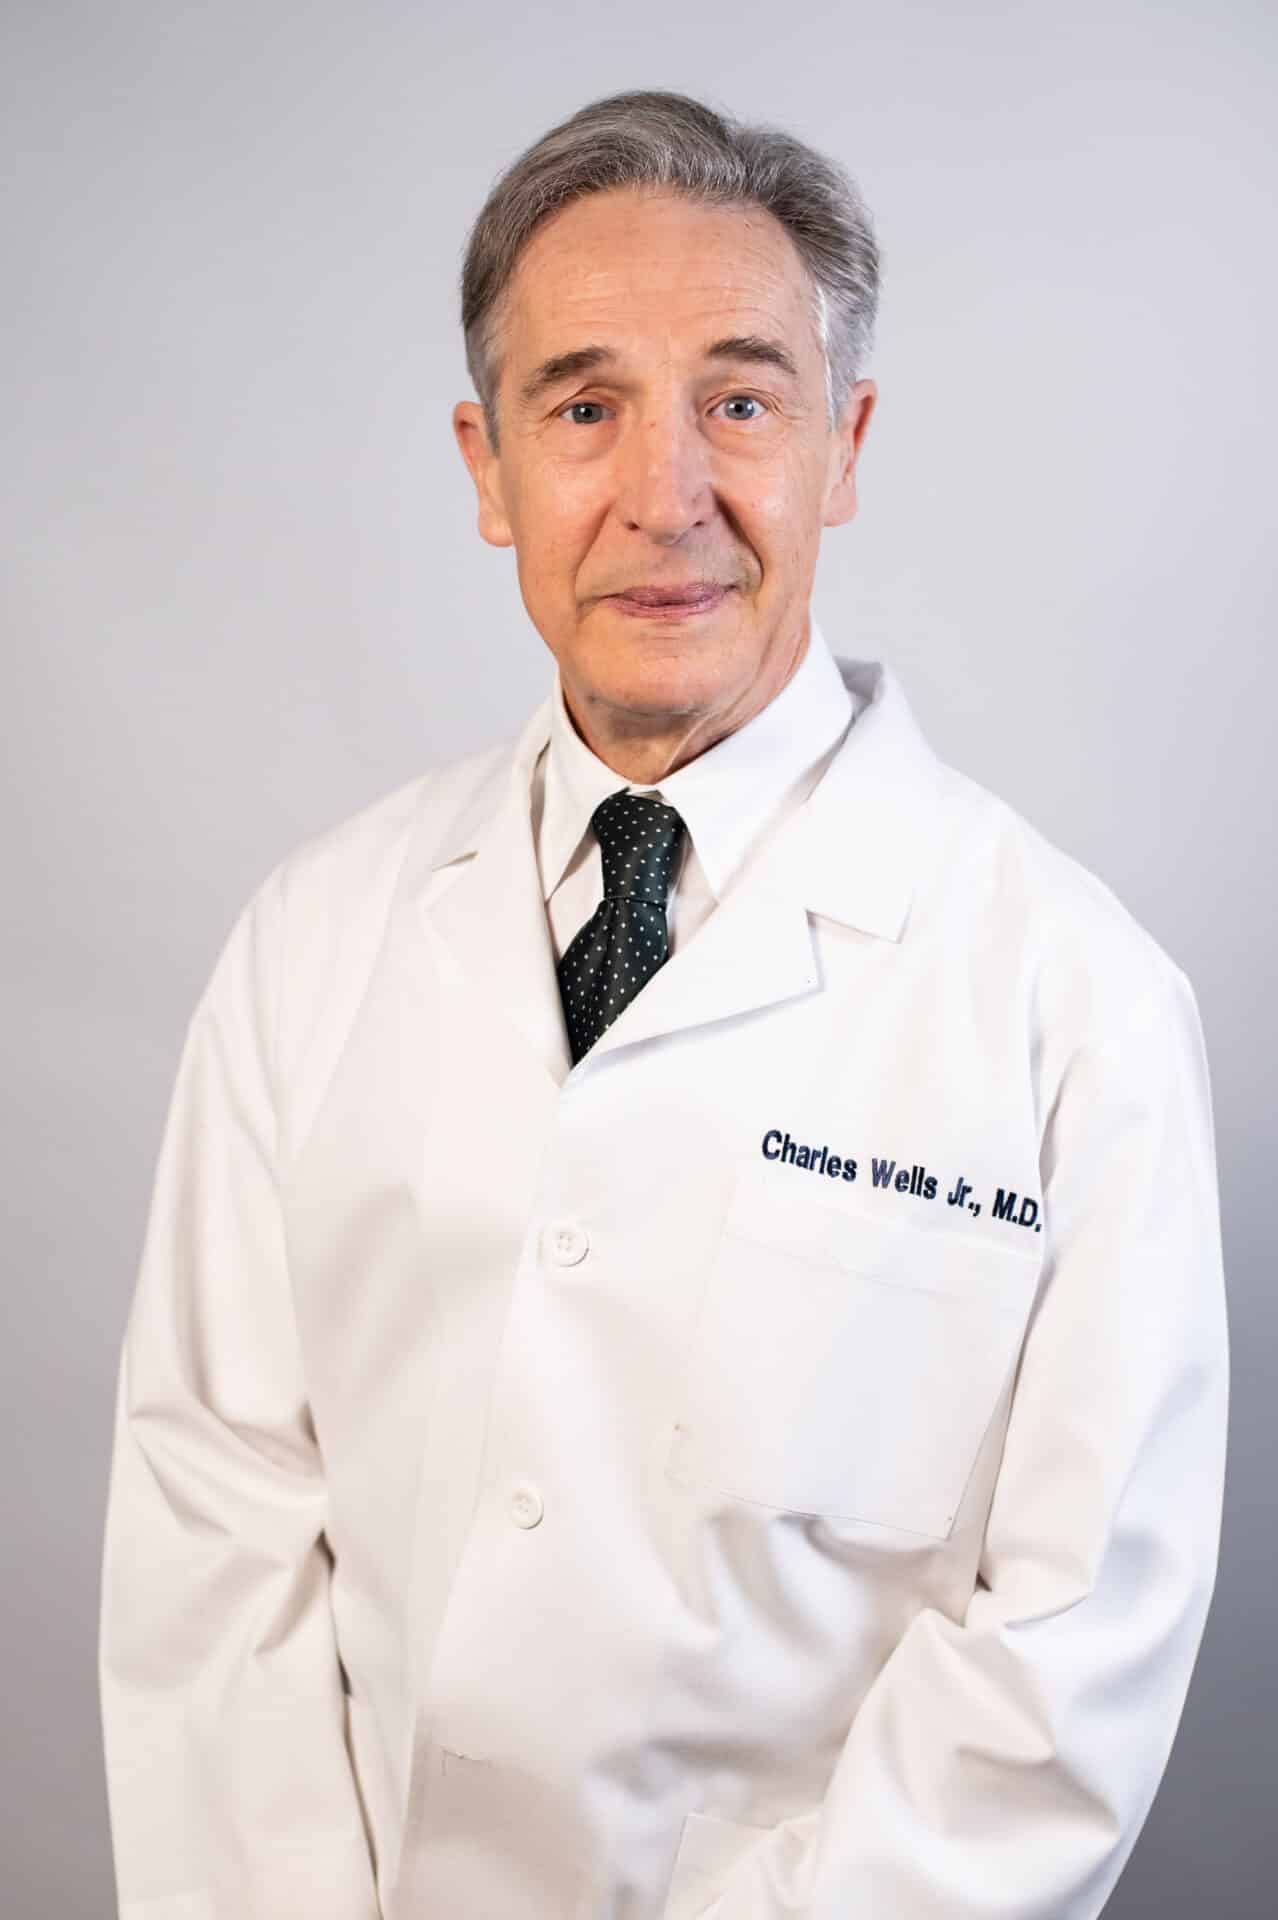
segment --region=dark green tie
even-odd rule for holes
[[[572,1058],[575,1065],[666,960],[669,952],[666,912],[667,895],[686,829],[680,814],[663,801],[622,789],[607,797],[594,811],[590,820],[600,848],[603,876],[603,900],[563,953],[557,968]]]

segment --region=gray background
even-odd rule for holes
[[[1272,1899],[1278,1743],[1272,1397],[1271,1211],[1275,833],[1273,600],[1274,11],[1259,4],[807,5],[646,0],[639,8],[449,4],[16,4],[3,9],[6,220],[3,507],[6,530],[3,856],[5,1425],[0,1597],[6,1664],[0,1827],[7,1914],[92,1920],[113,1912],[95,1677],[97,1583],[114,1369],[182,1030],[235,912],[288,848],[424,769],[510,732],[549,686],[552,661],[519,602],[512,555],[483,545],[448,414],[468,394],[454,289],[465,231],[498,169],[557,117],[622,86],[668,85],[789,126],[852,167],[877,221],[886,273],[859,518],[826,534],[814,605],[835,650],[890,660],[935,745],[1105,879],[1189,974],[1199,994],[1213,1076],[1233,1341],[1231,1457],[1222,1568],[1202,1653],[1164,1786],[1109,1910],[1119,1920],[1259,1916]]]

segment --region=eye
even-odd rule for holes
[[[602,409],[602,403],[588,401],[571,403],[562,410],[560,417],[577,413],[584,409],[594,408],[597,412]],[[573,424],[583,424],[588,425],[597,423],[591,419],[584,422],[574,421]]]
[[[742,404],[756,408],[762,408],[763,404],[757,397],[745,394],[730,395],[717,405],[730,406]],[[743,423],[758,417],[758,413],[750,415],[744,415],[738,414],[731,417]]]

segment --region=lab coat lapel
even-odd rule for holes
[[[906,934],[911,903],[931,847],[937,844],[948,787],[946,769],[923,736],[896,675],[880,663],[839,658],[837,662],[846,685],[865,702],[851,730],[814,793],[795,817],[793,839],[781,852],[789,880],[809,912],[882,940],[899,943]]]
[[[765,1007],[813,990],[819,983],[810,926],[802,904],[787,884],[783,867],[750,875],[741,886],[730,891],[686,945],[673,954],[597,1040],[586,1058],[593,1063],[620,1047]]]
[[[686,947],[679,948],[597,1041],[586,1058],[593,1062],[619,1047],[792,999],[821,987],[821,968],[812,915],[834,920],[876,939],[897,942],[904,932],[920,863],[935,825],[943,770],[913,718],[899,683],[881,664],[839,659],[840,673],[866,703],[812,796],[772,836]]]
[[[530,819],[530,781],[537,757],[549,737],[549,698],[533,713],[509,754],[482,785],[463,814],[430,850],[419,896],[420,909],[451,955],[453,983],[480,992],[491,1014],[509,1022],[559,1085],[572,1065]]]
[[[840,672],[866,704],[812,797],[781,826],[687,945],[678,949],[604,1033],[581,1064],[583,1068],[623,1046],[773,1005],[819,988],[821,977],[811,915],[834,919],[876,938],[897,941],[904,931],[919,861],[934,817],[941,769],[916,724],[894,675],[877,663],[840,659]],[[549,698],[532,715],[511,752],[479,787],[462,817],[429,849],[420,903],[427,920],[451,954],[456,983],[478,983],[492,1011],[511,1023],[559,1085],[569,1075],[571,1061],[529,813],[529,785],[535,760],[549,738]]]
[[[550,736],[548,701],[530,720],[506,763],[505,777],[495,776],[475,796],[470,807],[431,850],[420,888],[420,909],[451,955],[453,984],[478,986],[492,1012],[509,1022],[560,1085],[573,1067],[529,814],[529,784],[536,757]],[[761,880],[724,900],[686,948],[673,956],[590,1051],[591,1063],[618,1046],[743,1012],[808,991],[817,984],[810,931],[802,902]]]

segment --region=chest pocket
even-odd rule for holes
[[[1041,1237],[1026,1245],[1000,1244],[958,1225],[938,1230],[869,1213],[861,1199],[830,1202],[817,1185],[785,1187],[788,1170],[750,1163],[738,1175],[693,1328],[666,1467],[672,1479],[781,1509],[873,1522],[937,1538],[947,1537],[992,1414],[1018,1353],[1041,1262]]]

